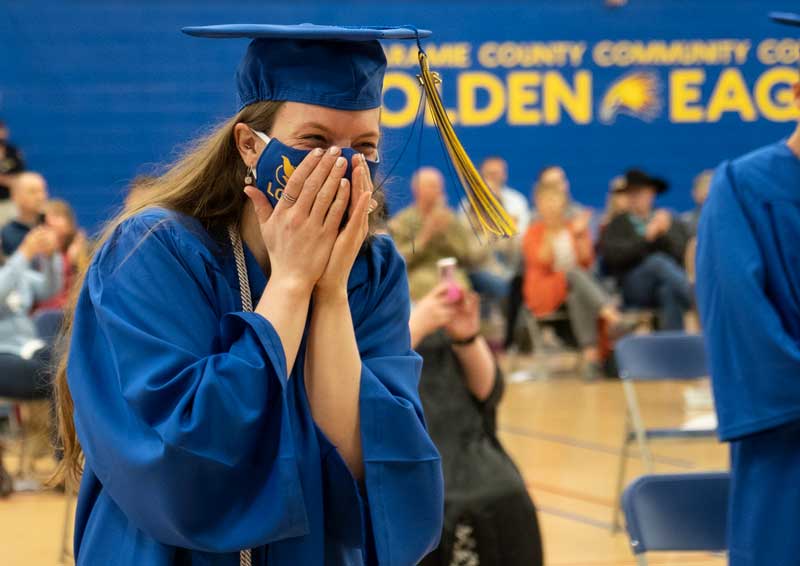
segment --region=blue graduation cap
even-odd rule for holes
[[[331,26],[305,23],[297,25],[239,24],[183,27],[182,31],[189,35],[206,38],[248,38],[252,40],[236,73],[236,79],[240,108],[261,101],[293,101],[344,110],[365,110],[380,107],[382,102],[383,77],[388,63],[379,40],[416,40],[419,48],[420,82],[425,94],[427,105],[466,196],[484,232],[500,236],[510,236],[516,231],[513,221],[488,188],[456,136],[437,89],[438,76],[430,71],[421,40],[430,36],[432,32],[409,26]]]
[[[786,25],[800,27],[800,14],[785,12],[770,12],[769,17],[774,21]]]
[[[316,25],[307,23],[298,25],[240,24],[184,27],[182,31],[188,35],[207,38],[248,38],[252,40],[236,74],[237,87],[241,108],[255,102],[273,100],[301,102],[345,110],[364,110],[381,106],[382,84],[387,62],[379,40],[421,39],[431,35],[431,31],[400,27],[367,27]]]

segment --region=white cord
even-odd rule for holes
[[[252,301],[242,241],[237,227],[233,226],[228,226],[228,233],[235,257],[242,307],[243,312],[253,312]],[[240,566],[252,566],[252,552],[250,549],[240,550]]]

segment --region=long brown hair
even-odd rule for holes
[[[258,131],[270,132],[282,102],[266,101],[248,105],[235,116],[189,146],[180,158],[170,166],[159,176],[148,178],[137,186],[136,198],[127,201],[122,211],[106,225],[94,248],[98,249],[106,242],[121,223],[147,208],[161,207],[197,218],[208,230],[238,222],[248,197],[242,191],[246,168],[235,145],[234,128],[237,123],[243,123]],[[58,343],[59,361],[55,376],[56,409],[63,457],[55,476],[56,480],[65,480],[71,487],[79,481],[83,465],[83,457],[73,421],[74,407],[67,381],[67,353],[70,346],[75,306],[86,275],[85,268],[76,279]]]

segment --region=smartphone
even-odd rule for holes
[[[456,258],[449,257],[438,260],[437,264],[440,281],[447,284],[447,298],[449,302],[459,302],[463,297],[463,290],[456,280],[455,276],[458,263]]]

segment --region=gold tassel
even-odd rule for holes
[[[421,72],[419,79],[424,89],[429,109],[436,127],[444,143],[447,152],[457,174],[463,190],[479,224],[485,233],[501,237],[510,237],[516,233],[516,227],[512,219],[488,187],[463,147],[454,130],[436,86],[441,80],[438,73],[431,73],[425,51],[419,48],[419,61]]]

